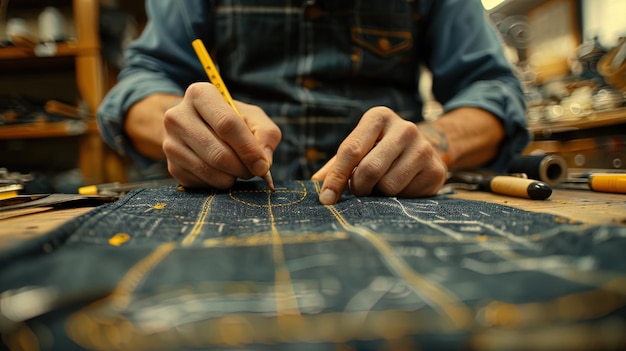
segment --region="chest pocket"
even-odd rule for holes
[[[416,16],[412,2],[405,0],[390,0],[381,2],[362,4],[363,8],[358,7],[353,13],[351,20],[350,33],[353,50],[351,57],[353,75],[378,78],[383,75],[395,80],[405,80],[412,75],[417,65],[416,53],[414,39],[416,27]]]
[[[382,57],[388,57],[411,49],[412,45],[412,36],[410,32],[404,31],[388,31],[376,29],[371,29],[360,27],[351,27],[351,38],[355,44],[370,51],[375,54]]]

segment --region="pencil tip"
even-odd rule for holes
[[[263,178],[272,192],[276,191],[275,190],[275,188],[271,173],[269,170],[268,171],[263,177]]]

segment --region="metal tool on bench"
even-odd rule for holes
[[[118,196],[100,195],[63,194],[35,194],[33,195],[19,195],[9,198],[0,201],[0,212],[12,211],[20,209],[40,207],[53,207],[57,208],[62,207],[73,207],[94,206],[117,200]]]
[[[587,189],[598,192],[619,193],[626,194],[626,173],[612,173],[608,172],[604,173],[595,172],[589,172],[576,177],[570,177],[565,180],[563,186],[575,188],[581,185],[583,189]]]
[[[127,192],[133,190],[143,188],[155,187],[167,185],[178,185],[178,182],[172,178],[168,178],[166,179],[160,179],[126,183],[115,182],[111,183],[102,184],[85,186],[78,189],[78,193],[84,195],[122,195]]]
[[[136,189],[166,185],[172,185],[179,184],[173,179],[160,179],[140,182],[122,183],[117,182],[104,184],[87,186],[80,188],[78,194],[43,194],[21,195],[14,196],[0,201],[0,212],[37,207],[71,207],[94,206],[117,200],[127,192]]]

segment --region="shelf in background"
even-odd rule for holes
[[[575,118],[570,118],[552,121],[544,121],[529,123],[529,131],[536,135],[541,135],[575,131],[594,128],[603,127],[621,124],[626,124],[626,107],[606,111],[596,112],[586,116],[582,116]]]
[[[85,121],[81,120],[66,120],[68,121],[54,122],[48,122],[21,124],[7,125],[0,126],[0,140],[17,139],[44,138],[66,137],[82,135],[90,131],[97,131],[97,126],[95,120],[89,120]]]
[[[56,43],[56,50],[40,50],[51,48],[39,46],[34,50],[33,40],[16,41],[25,47],[0,46],[0,94],[22,96],[39,101],[57,100],[71,102],[84,106],[89,115],[94,115],[107,90],[113,85],[106,79],[113,78],[105,74],[106,66],[101,53],[101,47],[99,25],[101,0],[20,0],[10,2],[8,8],[14,18],[20,16],[35,23],[42,10],[47,6],[54,6],[60,9],[66,19],[66,41]],[[67,158],[77,162],[86,185],[126,180],[124,161],[106,146],[100,135],[95,119],[91,118],[87,120],[64,120],[60,122],[52,122],[15,125],[0,125],[0,139],[10,145],[29,144],[38,144],[41,152],[49,150],[43,144],[56,145],[67,142],[77,142],[71,148],[78,155],[55,155],[61,158]],[[44,167],[57,162],[53,159],[44,159],[38,167]],[[46,139],[41,144],[39,139]],[[0,0],[4,4],[9,2]]]
[[[63,57],[74,56],[78,54],[80,50],[81,50],[76,42],[64,42],[56,44],[56,53],[53,55],[43,55],[39,56],[35,55],[34,50],[30,48],[12,46],[0,47],[0,60],[9,60],[29,58],[54,57]]]

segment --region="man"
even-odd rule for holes
[[[309,0],[291,1],[269,0],[234,0],[219,2],[196,0],[147,0],[148,23],[142,35],[126,51],[127,64],[119,76],[118,84],[111,90],[99,108],[98,118],[105,141],[121,152],[131,155],[143,169],[166,158],[169,173],[185,186],[230,187],[236,179],[264,175],[270,168],[275,179],[313,179],[323,181],[319,200],[323,204],[335,204],[347,184],[356,196],[375,194],[406,197],[433,196],[443,184],[448,170],[483,167],[498,172],[506,171],[507,162],[522,151],[528,140],[525,122],[525,107],[521,85],[505,57],[498,37],[478,0]],[[190,43],[200,37],[214,58],[243,118],[237,115],[207,78]],[[436,120],[424,122],[418,85],[422,64],[432,72],[434,97],[444,106],[444,114]]]

